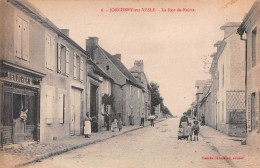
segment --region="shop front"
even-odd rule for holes
[[[7,144],[18,143],[28,141],[39,141],[40,121],[40,103],[39,99],[40,95],[40,82],[44,74],[34,71],[3,61],[0,72],[0,97],[1,111],[0,115],[1,121],[0,125],[1,137],[1,145]]]

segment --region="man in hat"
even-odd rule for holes
[[[198,141],[199,125],[198,123],[200,123],[198,121],[194,121],[194,125],[192,126],[192,130],[194,133],[194,141],[197,140]]]

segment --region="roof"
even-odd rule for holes
[[[12,3],[15,6],[24,12],[28,15],[32,17],[33,19],[41,24],[47,28],[51,29],[53,31],[58,34],[58,36],[62,37],[63,38],[76,48],[86,55],[88,57],[90,56],[88,52],[87,52],[82,48],[75,42],[69,37],[62,32],[59,28],[46,17],[36,8],[30,3],[28,1],[24,0],[10,0],[6,2],[8,2]]]
[[[246,23],[249,19],[253,13],[255,9],[259,6],[260,1],[258,0],[256,0],[247,14],[244,18],[243,21],[237,30],[237,32],[239,35],[243,35],[244,32],[246,27]]]
[[[205,84],[206,84],[206,80],[197,80],[195,83],[195,87],[199,87],[198,88],[196,93],[203,93],[203,89]]]
[[[99,67],[91,60],[88,59],[87,62],[95,67],[95,73],[96,73],[104,77],[105,78],[110,79],[108,80],[114,81],[114,79],[105,72]]]
[[[120,72],[124,74],[129,82],[136,86],[136,87],[143,88],[143,87],[135,78],[131,73],[124,65],[121,61],[114,56],[113,56],[109,53],[99,46],[98,47],[99,49],[103,51],[108,58],[109,59],[110,59],[113,64],[118,68]]]
[[[225,29],[227,27],[239,27],[241,23],[242,22],[227,22],[222,26],[220,28],[221,30]]]

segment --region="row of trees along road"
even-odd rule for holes
[[[151,82],[150,84],[151,88],[151,114],[155,114],[155,107],[159,105],[160,103],[160,110],[161,108],[162,113],[167,114],[172,116],[172,115],[170,111],[167,107],[167,106],[164,105],[163,99],[160,94],[159,89],[159,85],[156,83],[155,82]]]

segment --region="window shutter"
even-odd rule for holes
[[[51,38],[50,47],[50,66],[53,71],[55,68],[55,39],[53,38]]]
[[[46,63],[45,64],[48,69],[50,66],[50,36],[46,35],[45,44],[45,58],[46,56],[45,60],[46,58]]]
[[[255,100],[256,98],[255,103],[255,127],[258,133],[259,129],[259,92],[256,92],[256,96]]]
[[[65,59],[66,62],[65,69],[66,67],[65,72],[66,76],[69,76],[69,49],[66,49],[66,59],[65,57],[66,61]]]
[[[24,60],[28,60],[29,58],[29,39],[28,22],[24,20],[23,19],[22,28],[22,57]]]
[[[46,124],[51,124],[52,122],[53,104],[54,100],[53,93],[53,89],[49,89],[48,87],[46,94]]]
[[[22,19],[18,17],[16,19],[15,36],[14,40],[15,50],[15,56],[20,57],[18,58],[22,58],[22,50],[21,52],[22,46],[21,47],[22,37]]]
[[[65,95],[63,94],[59,94],[59,98],[58,96],[59,100],[58,99],[59,103],[59,112],[58,117],[59,123],[63,124],[64,122],[64,110],[65,106],[63,105],[65,105],[64,98],[65,100]]]
[[[77,57],[75,52],[73,55],[73,73],[74,75],[73,76],[75,80],[77,77],[77,58],[76,60]]]
[[[248,131],[251,131],[251,94],[248,94],[248,98],[247,111],[247,127]]]
[[[80,75],[80,81],[83,81],[84,77],[83,79],[83,67],[84,67],[83,63],[83,59],[84,58],[80,57],[80,72],[79,77]]]
[[[62,44],[58,43],[57,48],[57,72],[60,73],[61,73],[61,45]]]

